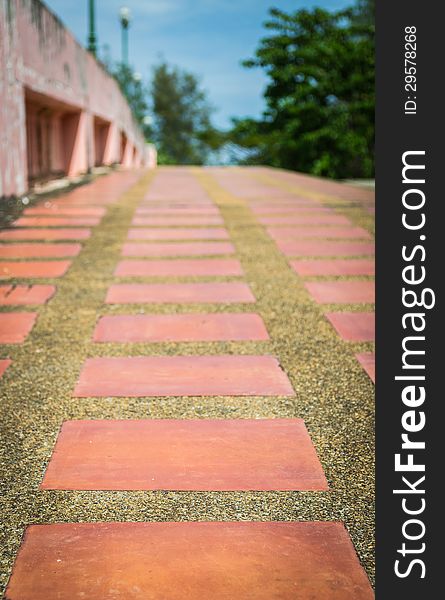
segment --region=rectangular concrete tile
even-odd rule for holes
[[[240,262],[236,259],[173,259],[171,260],[124,260],[118,263],[114,274],[119,277],[132,276],[138,277],[151,276],[163,277],[168,276],[238,276],[244,274]]]
[[[359,362],[374,384],[375,382],[375,354],[371,352],[366,353],[361,353],[356,355],[356,357]]]
[[[202,600],[208,598],[218,600],[374,600],[373,592],[343,523],[333,522],[110,522],[106,523],[59,523],[47,525],[33,525],[27,528],[6,593],[7,600],[73,600],[78,597],[87,600]]]
[[[0,258],[20,259],[21,258],[60,258],[77,256],[82,248],[81,244],[76,243],[68,244],[59,243],[55,244],[47,243],[12,243],[8,244],[0,244]]]
[[[229,235],[226,229],[216,227],[214,228],[185,229],[165,228],[155,228],[151,229],[135,228],[130,229],[128,233],[128,240],[184,240],[229,239]]]
[[[56,290],[55,286],[49,285],[34,285],[30,286],[26,285],[0,285],[0,306],[11,305],[41,305],[47,302],[54,294]]]
[[[374,341],[375,337],[375,315],[371,312],[337,312],[335,313],[326,313],[326,316],[342,339],[346,341],[357,342],[363,342]]]
[[[0,231],[0,240],[76,240],[87,239],[90,237],[91,233],[90,229],[73,228],[69,229],[11,229]]]
[[[306,196],[299,196],[299,197],[289,194],[279,194],[278,196],[269,188],[272,194],[269,194],[269,190],[264,194],[258,195],[258,197],[248,197],[246,200],[249,205],[259,207],[263,206],[288,205],[296,205],[308,203],[316,205],[318,204],[324,206],[322,202]]]
[[[260,211],[262,210],[286,208],[296,208],[308,206],[311,207],[323,207],[327,206],[320,201],[309,198],[292,199],[287,197],[271,200],[266,199],[257,200],[248,199],[247,202],[251,209]]]
[[[329,489],[322,468],[302,419],[176,420],[163,419],[159,420],[89,420],[67,421],[63,425],[40,489],[77,490],[163,490],[192,491],[305,490],[319,491]]]
[[[219,210],[213,203],[207,202],[194,203],[185,201],[179,202],[174,202],[166,200],[167,201],[147,202],[141,203],[137,209],[138,210],[158,211],[158,213],[166,211],[170,212],[177,211],[186,211],[190,212],[193,211],[197,214],[203,214],[206,210],[210,212]]]
[[[271,199],[267,197],[254,199],[250,198],[247,199],[247,203],[252,207],[256,207],[260,208],[263,207],[286,206],[296,206],[303,205],[307,204],[317,206],[325,206],[321,201],[306,197],[297,197],[286,195],[276,198]]]
[[[37,313],[0,313],[0,344],[14,344],[23,342],[33,327],[37,317]]]
[[[257,215],[269,215],[292,214],[298,214],[310,212],[315,212],[327,214],[333,213],[333,209],[324,206],[320,204],[316,204],[311,201],[307,201],[296,204],[271,204],[257,205],[249,206],[252,212]]]
[[[271,225],[289,225],[293,224],[298,225],[351,225],[351,221],[346,217],[342,215],[331,215],[322,213],[318,214],[313,213],[309,215],[274,216],[259,216],[258,219],[262,224]]]
[[[167,200],[145,201],[138,206],[138,210],[144,209],[161,211],[168,210],[185,210],[189,211],[193,210],[197,211],[214,210],[218,210],[216,206],[212,202],[206,201],[200,202],[196,202],[185,200]]]
[[[71,265],[71,261],[61,260],[63,261],[40,261],[18,262],[0,262],[0,277],[1,279],[17,277],[18,278],[51,278],[63,276]]]
[[[351,256],[374,255],[375,247],[373,243],[325,241],[323,240],[317,241],[307,241],[291,240],[289,241],[277,241],[277,246],[286,256]]]
[[[99,224],[102,218],[98,217],[73,217],[29,216],[19,217],[12,225],[19,227],[49,227],[72,226],[95,226]]]
[[[371,276],[375,275],[375,262],[372,260],[366,260],[352,259],[346,260],[336,259],[334,260],[311,260],[291,261],[290,265],[298,275],[303,276]]]
[[[332,208],[324,206],[315,206],[301,205],[294,208],[286,210],[283,210],[271,213],[258,213],[262,216],[280,217],[278,216],[290,217],[291,219],[308,218],[313,219],[318,219],[318,217],[331,216],[338,216],[338,213]]]
[[[0,379],[1,377],[8,367],[12,362],[10,359],[0,359]]]
[[[346,303],[350,304],[359,303],[375,303],[375,283],[372,281],[324,281],[322,282],[309,282],[304,284],[306,288],[317,303]]]
[[[41,205],[28,208],[23,211],[23,215],[30,216],[40,215],[41,216],[62,216],[69,217],[67,216],[78,217],[102,217],[106,213],[106,209],[102,207],[80,207],[72,206],[74,207],[59,205],[48,201]]]
[[[220,211],[217,207],[209,205],[210,206],[192,207],[152,207],[141,207],[136,209],[135,215],[142,216],[190,216],[192,217],[206,215],[219,215]]]
[[[132,221],[132,226],[161,226],[165,227],[172,226],[183,226],[206,225],[224,225],[224,220],[219,216],[208,215],[210,216],[135,216]]]
[[[122,255],[128,257],[132,256],[137,257],[149,256],[158,257],[196,256],[229,255],[235,253],[235,248],[231,242],[188,242],[180,243],[176,242],[170,243],[136,243],[128,242],[123,245]]]
[[[139,207],[158,208],[164,208],[168,207],[175,208],[194,208],[211,207],[215,208],[215,204],[208,199],[203,198],[201,199],[194,198],[188,199],[185,195],[181,198],[176,198],[169,197],[168,193],[164,193],[157,198],[144,198]]]
[[[113,198],[101,197],[97,195],[92,194],[86,195],[83,197],[75,197],[70,194],[62,198],[58,198],[54,204],[58,207],[76,207],[80,208],[85,207],[97,207],[104,208],[116,202],[118,198]]]
[[[271,356],[178,356],[89,358],[85,362],[73,395],[77,397],[102,396],[124,397],[165,396],[216,396],[220,395],[249,396],[273,396],[277,395],[290,396],[294,394],[292,387],[287,377],[280,367],[277,359]]]
[[[135,284],[114,284],[109,288],[106,299],[106,304],[133,304],[156,303],[175,303],[179,304],[202,303],[254,303],[255,299],[248,285],[242,282],[217,282],[213,283],[185,283]]]
[[[289,239],[308,239],[312,238],[335,239],[372,239],[372,236],[364,228],[352,226],[346,227],[338,227],[334,226],[324,227],[302,227],[297,226],[293,227],[282,227],[280,228],[270,227],[266,230],[272,238],[276,240]]]
[[[269,338],[263,321],[259,315],[246,313],[236,314],[225,313],[217,314],[199,314],[141,315],[117,315],[101,317],[96,327],[93,337],[95,342],[136,343],[142,342],[187,341],[233,341],[256,340],[268,340]]]

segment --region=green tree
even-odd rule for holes
[[[264,26],[272,33],[261,41],[253,59],[243,62],[247,68],[259,67],[264,69],[268,78],[268,83],[265,93],[266,109],[261,120],[246,119],[240,120],[235,119],[230,136],[234,143],[252,150],[246,162],[258,162],[335,178],[372,176],[374,168],[374,29],[372,16],[373,0],[361,0],[357,6],[333,13],[317,8],[310,10],[302,9],[290,14],[277,9],[270,9],[270,19]]]
[[[148,118],[148,106],[147,97],[148,91],[144,84],[141,76],[133,71],[131,67],[123,63],[119,63],[112,68],[112,72],[129,104],[135,119],[141,127],[146,139],[150,140],[152,133]]]
[[[211,151],[220,147],[223,142],[223,136],[212,126],[211,117],[213,110],[207,99],[205,91],[201,88],[198,80],[193,74],[169,65],[165,62],[161,62],[153,70],[152,89],[152,107],[154,119],[154,138],[158,148],[159,163],[168,164],[204,164],[207,160]]]

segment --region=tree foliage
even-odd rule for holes
[[[201,88],[198,79],[191,73],[169,65],[164,61],[153,68],[153,76],[151,90],[154,121],[154,139],[157,144],[160,162],[167,164],[204,164],[210,152],[221,145],[222,139],[218,131],[212,126],[211,117],[213,110],[207,99],[205,91]]]
[[[147,101],[147,90],[142,80],[142,77],[135,73],[131,67],[123,63],[119,63],[112,67],[112,72],[129,104],[135,119],[140,126],[146,139],[149,140],[152,134],[151,128],[147,118],[149,107]]]
[[[259,67],[265,70],[269,82],[264,93],[266,107],[262,119],[234,119],[230,136],[233,142],[252,151],[246,162],[262,163],[335,178],[352,177],[372,177],[374,168],[374,47],[373,0],[361,0],[355,7],[333,13],[317,8],[311,10],[301,9],[289,14],[277,9],[270,9],[270,19],[264,24],[270,34],[261,41],[253,59],[243,62],[247,68]]]

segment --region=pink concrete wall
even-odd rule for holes
[[[50,163],[49,172],[63,171],[68,175],[77,175],[100,163],[109,164],[122,162],[129,168],[138,165],[147,165],[153,158],[148,157],[145,141],[117,84],[91,54],[81,47],[53,13],[39,0],[0,0],[0,197],[14,194],[21,195],[27,190],[29,176],[36,176],[46,163],[42,158],[42,153],[46,155],[46,137],[48,131]],[[32,152],[27,150],[27,138],[33,137],[37,147]],[[101,137],[97,130],[97,123],[108,123]],[[121,142],[123,135],[126,141],[124,149]],[[32,170],[28,175],[28,164]],[[26,124],[28,118],[28,135]]]
[[[16,77],[16,73],[19,66],[19,54],[17,50],[17,43],[16,36],[11,35],[10,16],[3,1],[0,4],[0,197],[13,193],[17,190],[25,190],[27,185],[26,156],[26,129],[23,125],[24,121],[24,102],[23,87]]]

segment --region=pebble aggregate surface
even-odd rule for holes
[[[32,524],[101,522],[228,521],[343,521],[370,582],[374,581],[374,385],[355,356],[374,352],[373,342],[343,342],[324,315],[328,312],[372,312],[373,304],[317,304],[304,287],[309,278],[297,274],[272,238],[251,208],[263,204],[320,203],[351,223],[373,235],[374,218],[368,209],[370,192],[270,168],[205,168],[165,167],[153,172],[111,175],[127,179],[127,187],[120,185],[114,202],[97,202],[107,210],[99,223],[77,237],[73,227],[66,237],[51,233],[44,239],[81,240],[82,249],[62,278],[8,279],[7,285],[56,285],[56,294],[43,306],[0,306],[0,312],[36,312],[38,317],[32,330],[21,345],[0,346],[0,358],[13,360],[1,377],[2,476],[1,505],[4,539],[1,549],[0,592],[6,586],[26,527]],[[303,419],[326,477],[329,491],[238,491],[234,492],[160,491],[59,491],[39,489],[63,421],[83,419],[261,419]],[[203,225],[203,235],[195,224],[191,240],[225,239],[233,244],[244,274],[243,280],[250,288],[257,303],[105,304],[108,288],[118,282],[114,274],[130,229],[132,240],[140,239],[132,223],[136,210],[154,204],[181,207],[175,181],[187,177],[201,193],[203,206],[217,206],[225,223],[215,231]],[[180,396],[72,398],[85,360],[99,357],[180,356],[237,355],[266,355],[277,359],[295,393],[281,396]],[[92,336],[99,318],[104,315],[250,313],[261,315],[270,340],[193,342],[95,343]],[[236,277],[171,277],[156,277],[156,283],[192,283],[238,281]],[[19,239],[43,239],[40,231],[36,236],[5,234],[0,248]],[[159,194],[160,181],[170,180],[175,198],[169,198],[168,186]],[[157,234],[146,234],[154,243],[169,238],[160,228]],[[311,281],[327,281],[327,276],[310,276]],[[335,275],[335,280],[351,281],[351,276]],[[358,276],[353,280],[374,281],[372,276]],[[94,194],[86,194],[90,205],[95,206]],[[141,279],[128,277],[126,283],[140,283]],[[317,260],[317,255],[305,255],[305,260]],[[153,187],[152,199],[142,201]],[[82,205],[82,189],[75,190]]]

